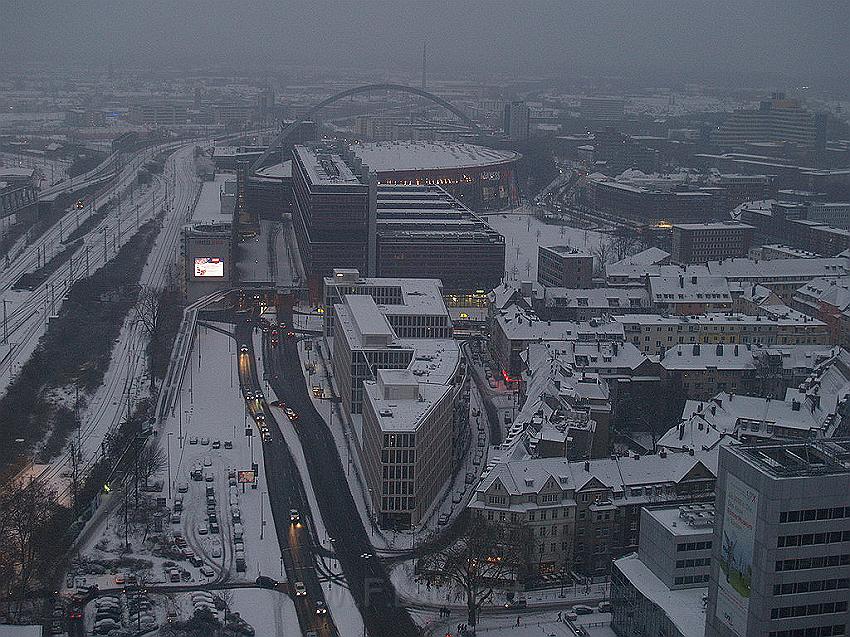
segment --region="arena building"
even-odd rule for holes
[[[377,172],[378,184],[395,185],[438,185],[474,211],[501,209],[507,206],[515,196],[514,165],[520,158],[521,154],[508,150],[499,150],[466,143],[417,141],[385,141],[379,142],[352,144],[352,152],[372,171]]]

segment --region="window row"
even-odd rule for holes
[[[809,581],[800,581],[774,585],[773,590],[773,595],[777,596],[782,595],[798,594],[828,590],[845,589],[850,588],[850,579],[846,578],[840,578],[838,579],[815,580]]]
[[[771,609],[771,619],[782,619],[794,617],[811,616],[817,615],[839,613],[847,611],[847,601],[838,601],[836,602],[825,602],[813,604],[780,607]]]
[[[677,544],[677,552],[703,550],[712,549],[712,541],[704,541],[702,542],[697,542],[681,543]]]
[[[850,518],[850,507],[836,507],[832,508],[827,508],[784,511],[780,512],[779,523],[788,523],[821,520]]]
[[[777,539],[777,548],[827,544],[850,541],[850,530],[840,531],[780,536]]]
[[[803,571],[810,568],[825,568],[831,566],[850,566],[850,554],[845,553],[841,555],[821,555],[817,557],[801,557],[794,559],[776,561],[776,571]]]
[[[674,577],[674,585],[686,585],[696,583],[701,583],[709,581],[709,574],[701,574],[701,575]]]
[[[711,558],[695,558],[697,559],[677,560],[676,563],[676,568],[685,568],[696,567],[709,566],[711,562]]]
[[[845,635],[846,625],[842,624],[830,625],[800,629],[773,631],[769,632],[769,637],[832,637]]]

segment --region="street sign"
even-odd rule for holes
[[[252,437],[253,435],[253,429],[250,427],[249,427],[245,429],[245,436],[248,437]]]
[[[251,470],[239,470],[237,474],[237,479],[238,483],[245,484],[252,484],[255,482],[256,476],[255,472]]]

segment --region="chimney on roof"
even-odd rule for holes
[[[711,407],[711,411],[712,415],[715,415],[716,413],[716,405],[712,405]]]
[[[587,472],[589,472],[590,465],[589,460],[585,460],[584,465],[584,470]]]
[[[694,285],[696,285],[697,281],[697,276],[692,276],[691,279],[691,283]]]

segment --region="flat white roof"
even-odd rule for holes
[[[703,600],[707,597],[708,587],[673,590],[669,589],[646,565],[635,553],[613,561],[615,565],[638,591],[661,609],[685,637],[702,637],[705,633],[705,607]]]
[[[298,156],[307,173],[311,183],[327,185],[332,184],[345,184],[360,185],[361,183],[359,179],[339,154],[330,149],[326,149],[301,146],[295,146],[294,151]]]
[[[387,141],[352,145],[352,150],[371,170],[379,173],[424,170],[479,168],[504,164],[518,160],[521,156],[514,151],[498,150],[472,144],[449,142],[412,141]]]
[[[292,164],[291,160],[287,160],[287,161],[262,168],[256,171],[255,175],[259,177],[280,178],[287,178],[292,176]]]
[[[212,181],[206,181],[202,182],[201,192],[196,206],[193,212],[192,223],[215,221],[215,222],[232,221],[231,215],[222,214],[220,196],[223,191],[225,182],[230,181],[235,181],[235,177],[231,174],[216,174]]]

